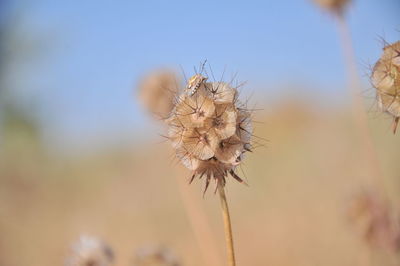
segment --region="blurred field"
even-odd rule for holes
[[[398,19],[399,1],[352,1],[344,14],[348,25],[340,18],[341,10],[322,10],[313,4],[317,1],[261,1],[255,2],[197,1],[133,1],[101,3],[97,1],[0,1],[0,266],[47,266],[64,265],[72,246],[82,234],[98,237],[108,243],[115,252],[116,266],[144,266],[133,264],[135,252],[149,246],[165,246],[180,258],[183,266],[226,266],[224,236],[219,199],[210,188],[203,199],[203,180],[196,180],[189,187],[190,172],[174,159],[171,146],[161,138],[147,137],[165,133],[153,120],[145,118],[143,109],[133,100],[132,89],[146,72],[161,67],[175,67],[190,77],[194,66],[206,59],[210,70],[206,77],[215,76],[223,81],[248,79],[250,89],[243,87],[243,94],[252,96],[262,110],[255,117],[255,134],[263,145],[248,154],[237,173],[250,185],[244,186],[230,178],[226,187],[232,218],[237,261],[240,266],[389,266],[400,264],[400,256],[368,245],[362,238],[360,229],[350,222],[348,209],[354,197],[362,190],[383,190],[395,209],[400,211],[399,136],[391,133],[391,119],[377,110],[374,105],[375,90],[367,90],[370,99],[356,91],[357,99],[365,100],[371,137],[376,152],[370,149],[357,128],[363,128],[363,121],[352,118],[357,106],[348,106],[351,100],[344,83],[356,89],[357,69],[366,74],[360,81],[366,87],[374,64],[381,54],[384,45],[398,40]],[[370,187],[376,176],[379,183],[383,187]]]
[[[185,265],[208,265],[200,250],[176,182],[185,182],[190,174],[187,170],[173,162],[168,144],[153,144],[149,141],[139,139],[134,143],[127,143],[125,149],[115,148],[89,156],[67,156],[55,153],[49,154],[35,137],[13,134],[0,153],[0,265],[8,266],[31,265],[62,265],[69,251],[70,246],[82,232],[103,238],[114,248],[119,266],[129,265],[135,249],[148,244],[162,244],[172,249]],[[348,110],[344,108],[312,108],[309,101],[292,100],[271,106],[257,116],[256,135],[269,140],[265,147],[261,147],[247,157],[243,169],[249,187],[243,186],[232,180],[228,180],[227,191],[232,214],[238,265],[306,265],[368,265],[371,259],[374,265],[395,265],[395,259],[392,255],[368,248],[348,221],[345,214],[350,198],[363,187],[368,168],[360,158],[360,145]],[[398,175],[400,168],[398,162],[400,139],[390,133],[390,121],[383,115],[377,117],[373,112],[368,114],[370,126],[385,178],[384,182],[391,199],[398,202],[400,181]],[[202,183],[196,180],[192,186],[185,186],[192,200],[201,209],[195,212],[205,212],[212,232],[217,250],[208,250],[224,259],[225,254],[223,234],[218,199],[210,190],[202,200]]]

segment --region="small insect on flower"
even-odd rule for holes
[[[112,250],[107,244],[96,238],[88,236],[81,236],[78,242],[73,245],[72,249],[72,253],[66,262],[65,266],[112,266],[114,259],[114,255]]]
[[[203,85],[204,87],[204,83],[208,79],[200,74],[196,74],[190,78],[187,85],[185,90],[189,96],[191,96],[195,94],[200,87],[201,86]]]
[[[212,179],[216,184],[225,185],[226,178],[229,174],[239,182],[245,183],[235,172],[236,167],[242,162],[243,154],[247,151],[251,151],[251,138],[252,134],[251,119],[251,113],[239,102],[237,90],[229,84],[224,82],[205,82],[208,79],[198,73],[189,79],[186,89],[178,98],[177,103],[166,122],[169,127],[169,132],[168,136],[175,150],[177,158],[188,168],[194,171],[190,183],[194,180],[195,177],[201,178],[204,176],[206,181],[204,193],[207,189]]]
[[[383,49],[383,53],[380,59],[376,63],[372,70],[371,81],[376,90],[376,97],[380,108],[385,112],[389,114],[393,117],[392,129],[394,134],[396,131],[400,116],[400,40],[398,42],[386,45]]]

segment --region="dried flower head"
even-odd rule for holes
[[[206,82],[208,79],[200,74],[196,74],[190,79],[183,92],[177,99],[177,103],[166,122],[169,127],[168,137],[172,143],[178,159],[188,168],[194,171],[190,183],[196,177],[202,178],[204,176],[206,180],[205,193],[211,180],[214,179],[216,183],[225,184],[226,178],[229,174],[240,182],[244,182],[234,171],[236,167],[240,164],[246,151],[251,151],[251,138],[252,134],[251,113],[238,100],[238,93],[236,89],[229,84],[224,82]]]
[[[81,236],[78,242],[73,245],[72,249],[72,253],[70,257],[66,262],[66,266],[111,266],[114,260],[114,255],[112,250],[107,244],[96,238],[88,236]]]
[[[139,97],[142,102],[148,110],[156,116],[160,118],[166,118],[169,114],[175,105],[175,101],[178,90],[178,86],[179,82],[176,75],[172,71],[164,70],[151,73],[142,79],[139,86]]]
[[[181,265],[177,257],[173,254],[171,250],[161,246],[150,246],[148,247],[144,247],[136,251],[133,263],[133,266],[177,266]]]
[[[393,131],[395,134],[400,115],[400,41],[399,41],[390,45],[386,45],[383,49],[383,53],[380,59],[375,64],[371,77],[372,83],[376,90],[377,100],[380,108],[385,112],[393,116]]]
[[[315,4],[316,4],[322,8],[334,13],[341,14],[349,3],[352,1],[350,0],[313,0]]]
[[[370,192],[364,191],[358,195],[352,203],[349,213],[352,222],[358,226],[364,239],[368,244],[387,250],[396,252],[400,250],[400,213],[396,212],[388,203],[377,194]]]

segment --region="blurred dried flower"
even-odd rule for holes
[[[139,249],[135,252],[135,258],[134,256],[133,266],[180,266],[178,258],[168,249],[164,247],[154,246],[156,247],[146,247]]]
[[[176,75],[172,71],[166,70],[161,70],[159,71],[153,72],[148,75],[142,79],[139,85],[139,97],[144,106],[148,109],[151,113],[160,118],[166,118],[175,105],[175,100],[178,90],[178,86],[179,82]]]
[[[349,216],[352,222],[358,226],[362,235],[366,242],[373,246],[379,247],[383,249],[396,252],[400,250],[400,219],[399,212],[395,212],[385,200],[375,193],[365,191],[356,196],[349,210]]]
[[[315,4],[316,4],[322,8],[334,13],[341,14],[349,3],[352,1],[350,0],[313,0]]]
[[[377,100],[381,109],[393,116],[393,131],[395,134],[400,115],[400,41],[399,41],[390,45],[386,45],[383,49],[383,53],[380,59],[375,64],[371,77],[372,83],[376,90]]]
[[[109,266],[113,264],[114,259],[114,255],[112,250],[107,244],[96,238],[84,235],[80,237],[79,241],[73,245],[72,249],[72,253],[66,262],[66,266]]]
[[[212,178],[216,183],[225,184],[228,173],[233,177],[240,182],[244,182],[234,171],[236,167],[240,164],[246,151],[251,151],[251,144],[250,144],[252,132],[251,119],[251,114],[237,99],[237,90],[228,84],[223,82],[205,82],[208,79],[197,73],[190,79],[184,91],[177,99],[177,103],[170,116],[166,121],[169,127],[169,131],[168,135],[179,159],[187,168],[193,170],[193,174],[190,182],[196,177],[200,178],[205,176],[206,182],[204,193],[207,189]]]

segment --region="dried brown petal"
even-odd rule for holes
[[[237,122],[237,129],[236,133],[238,137],[239,137],[243,144],[250,144],[253,130],[252,127],[251,113],[247,110],[240,108],[242,109],[238,109]]]
[[[400,67],[400,55],[392,59],[392,64],[397,67]]]
[[[206,86],[208,90],[212,93],[215,103],[218,104],[230,103],[231,104],[235,102],[235,99],[237,95],[237,89],[233,88],[228,84],[224,82],[214,82],[210,83],[206,83]]]
[[[204,160],[209,159],[214,156],[215,151],[218,145],[218,138],[212,130],[207,131],[199,129],[191,129],[183,134],[182,143],[182,147],[192,155],[199,159]]]
[[[175,114],[181,121],[185,127],[190,128],[198,127],[202,127],[206,118],[211,116],[214,112],[215,108],[213,100],[200,93],[197,94],[192,96],[185,96],[183,100],[178,103],[175,110]]]
[[[227,164],[236,165],[240,162],[239,157],[240,159],[240,156],[243,152],[244,148],[243,144],[240,139],[240,138],[235,135],[233,136],[220,142],[220,144],[217,149],[215,153],[215,157],[220,161]]]
[[[184,166],[191,170],[195,170],[198,169],[199,165],[200,165],[201,161],[195,157],[192,153],[188,152],[185,148],[181,147],[179,147],[176,151],[177,158],[181,161]]]
[[[395,80],[394,74],[392,70],[391,64],[387,64],[387,61],[383,60],[379,60],[375,65],[373,71],[372,78],[372,82],[374,86],[375,87],[381,91],[382,93],[387,91],[388,90],[395,90],[394,86]]]
[[[400,41],[397,42],[393,43],[394,44],[387,45],[383,48],[384,52],[381,58],[381,59],[386,60],[392,61],[393,64],[393,60],[396,61],[397,61],[400,56]]]
[[[214,115],[208,119],[207,119],[205,127],[214,130],[220,141],[221,140],[225,139],[235,134],[236,130],[237,122],[237,112],[235,108],[232,104],[221,104],[216,106]]]
[[[173,116],[166,120],[166,121],[169,127],[168,130],[168,137],[173,147],[176,148],[181,147],[182,143],[183,136],[188,129],[184,127],[184,126],[180,120],[175,116]]]

